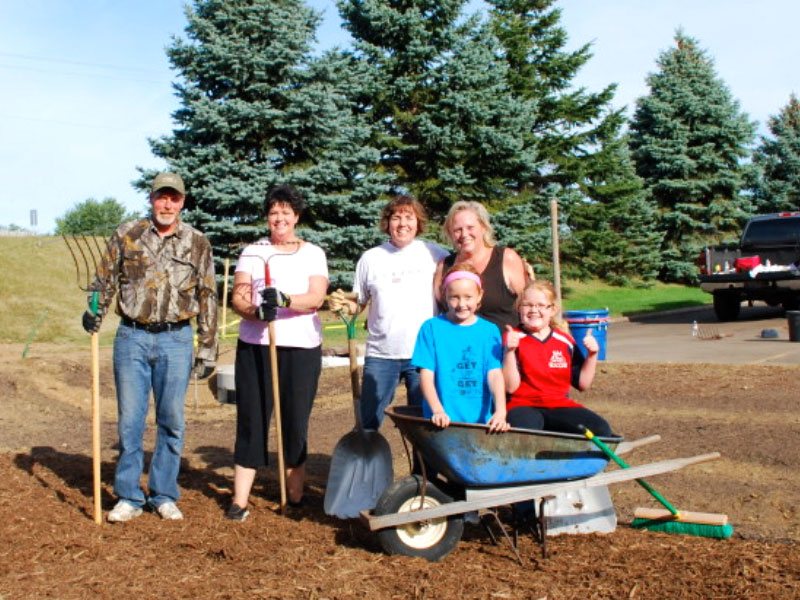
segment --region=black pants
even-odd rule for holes
[[[235,364],[235,375],[237,418],[237,429],[233,463],[242,467],[256,468],[267,464],[267,433],[273,409],[272,382],[269,363],[269,347],[245,342],[238,340]],[[314,348],[277,347],[278,377],[285,466],[296,467],[306,462],[307,448],[308,424],[321,372],[321,346]]]
[[[610,425],[601,417],[592,411],[584,407],[576,407],[547,409],[528,407],[518,407],[508,411],[507,420],[513,427],[536,430],[557,431],[557,432],[583,434],[579,426],[582,425],[590,430],[597,436],[613,436]]]

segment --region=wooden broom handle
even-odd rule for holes
[[[635,509],[634,518],[639,518],[648,520],[665,521],[673,521],[702,524],[723,526],[728,524],[728,515],[720,514],[696,512],[680,510],[678,519],[667,510],[663,509],[639,507]]]

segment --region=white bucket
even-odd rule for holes
[[[589,488],[566,491],[556,494],[554,498],[548,499],[544,506],[544,511],[547,535],[554,536],[565,534],[608,533],[612,532],[616,529],[617,521],[616,512],[607,486],[598,486]]]
[[[349,356],[322,356],[322,368],[327,368],[344,367],[350,365]],[[357,362],[359,366],[363,366],[364,362],[364,357],[362,356],[357,357]]]
[[[225,365],[217,366],[216,371],[216,378],[217,400],[221,403],[236,403],[235,392],[235,368],[233,364]]]

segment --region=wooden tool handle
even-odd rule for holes
[[[674,521],[722,526],[728,524],[728,515],[686,511],[680,510],[678,520],[667,510],[641,507],[635,509],[634,518],[662,521]]]
[[[268,325],[269,335],[269,348],[273,403],[276,426],[276,440],[278,459],[278,470],[280,493],[280,513],[285,513],[287,502],[287,490],[283,446],[280,392],[278,373],[277,350],[275,338],[275,326],[274,321],[270,321]]]
[[[91,336],[91,368],[92,390],[92,442],[93,476],[94,519],[97,524],[102,524],[101,489],[100,421],[100,389],[99,366],[99,334],[95,332]]]
[[[627,440],[622,442],[617,446],[615,451],[617,455],[622,455],[646,445],[660,441],[661,439],[660,435],[657,434],[628,441]]]

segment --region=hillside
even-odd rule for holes
[[[0,342],[26,342],[30,338],[40,341],[59,342],[74,342],[86,337],[80,325],[80,317],[86,305],[86,295],[79,289],[76,268],[63,239],[55,236],[0,237],[0,271],[3,275],[0,281]],[[107,343],[113,333],[113,328],[105,328],[101,338],[101,343]],[[82,269],[81,287],[86,285],[85,269]]]

